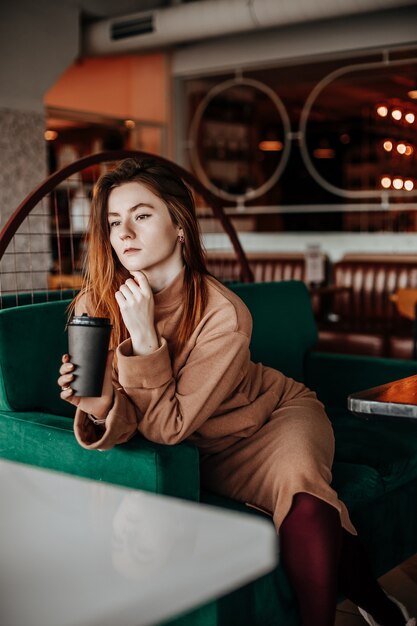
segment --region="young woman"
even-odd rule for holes
[[[129,158],[97,181],[93,199],[86,282],[73,307],[74,313],[112,318],[113,334],[101,398],[77,398],[72,393],[73,367],[67,354],[63,356],[58,382],[63,399],[77,406],[74,426],[76,438],[83,448],[107,450],[139,433],[155,443],[175,444],[187,439],[200,448],[202,483],[208,489],[269,512],[280,535],[282,562],[297,595],[304,626],[333,626],[338,589],[359,606],[367,622],[384,626],[415,625],[397,601],[389,598],[374,580],[345,506],[330,486],[334,446],[332,428],[322,406],[312,391],[275,370],[250,361],[251,315],[241,300],[207,272],[200,240],[192,193],[170,168],[153,160],[138,162]]]

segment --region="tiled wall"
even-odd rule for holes
[[[41,112],[21,111],[0,108],[0,229],[4,226],[8,219],[29,192],[39,185],[47,175],[46,158],[46,149],[44,137],[45,118]],[[47,285],[47,276],[50,266],[49,220],[47,202],[33,209],[30,215],[20,227],[17,235],[8,247],[7,252],[0,263],[0,289],[2,293],[35,289],[44,289]]]

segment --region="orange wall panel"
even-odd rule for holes
[[[131,118],[167,123],[169,117],[170,99],[167,86],[169,85],[169,63],[165,54],[150,54],[140,56],[134,55],[111,57],[89,58],[74,63],[47,92],[44,99],[45,106],[62,108],[72,110],[90,112],[124,119]]]

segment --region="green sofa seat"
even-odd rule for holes
[[[139,437],[104,454],[97,451],[93,453],[80,447],[74,437],[72,426],[74,407],[60,399],[58,386],[56,382],[62,354],[67,351],[67,339],[65,330],[69,300],[9,308],[0,311],[0,453],[2,457],[80,476],[192,500],[199,500],[199,453],[194,446],[184,443],[174,448],[151,443]]]
[[[195,501],[199,499],[199,455],[195,447],[185,443],[175,449],[165,446],[154,444],[138,437],[104,454],[97,451],[93,453],[80,447],[75,440],[70,419],[50,414],[29,412],[0,411],[0,456],[9,460],[22,462],[87,478]]]
[[[78,289],[65,289],[61,290],[56,290],[32,291],[16,293],[7,293],[4,295],[0,295],[0,309],[4,309],[14,307],[26,305],[72,299],[78,293]]]
[[[381,429],[381,423],[376,420],[366,420],[340,412],[339,414],[332,413],[332,421],[337,444],[336,449],[335,460],[358,464],[365,464],[378,472],[385,490],[390,491],[402,485],[410,479],[417,479],[417,424],[406,422],[400,424],[387,420]]]
[[[332,485],[339,495],[342,500],[349,503],[350,510],[353,510],[364,502],[374,499],[384,494],[384,486],[380,475],[377,470],[365,464],[358,464],[347,461],[345,462],[335,461],[332,470],[333,479]]]
[[[248,305],[255,322],[251,347],[253,360],[275,367],[313,388],[325,405],[335,431],[336,451],[332,484],[348,507],[353,521],[367,546],[376,574],[384,573],[417,551],[417,427],[409,423],[381,420],[368,421],[350,414],[346,409],[347,394],[417,373],[417,362],[314,352],[317,334],[308,292],[304,284],[296,281],[275,283],[235,284],[230,286]],[[164,447],[147,441],[138,435],[126,444],[104,453],[87,451],[78,446],[72,432],[73,407],[60,400],[56,381],[61,355],[67,350],[65,330],[67,301],[12,307],[0,311],[0,455],[5,458],[108,482],[204,502],[254,515],[263,514],[239,503],[199,489],[198,449],[188,443]],[[298,626],[300,621],[295,597],[282,567],[278,566],[274,571],[239,589],[171,621],[170,626]]]

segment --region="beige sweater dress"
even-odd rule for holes
[[[75,436],[83,448],[106,450],[129,439],[138,432],[150,441],[171,445],[187,440],[199,447],[201,459],[201,478],[203,486],[214,492],[264,510],[272,516],[277,530],[290,509],[294,493],[307,492],[325,500],[339,511],[343,527],[356,534],[346,508],[330,485],[334,446],[333,431],[322,405],[313,393],[302,384],[284,376],[281,372],[251,361],[249,349],[252,326],[251,314],[239,297],[213,278],[208,278],[208,302],[204,316],[181,351],[175,353],[173,347],[181,311],[184,270],[168,287],[155,294],[155,325],[160,341],[160,348],[147,356],[132,356],[130,339],[118,345],[116,363],[113,370],[114,403],[107,417],[105,427],[96,427],[83,411],[77,410],[74,424]],[[77,314],[84,312],[79,305]]]

